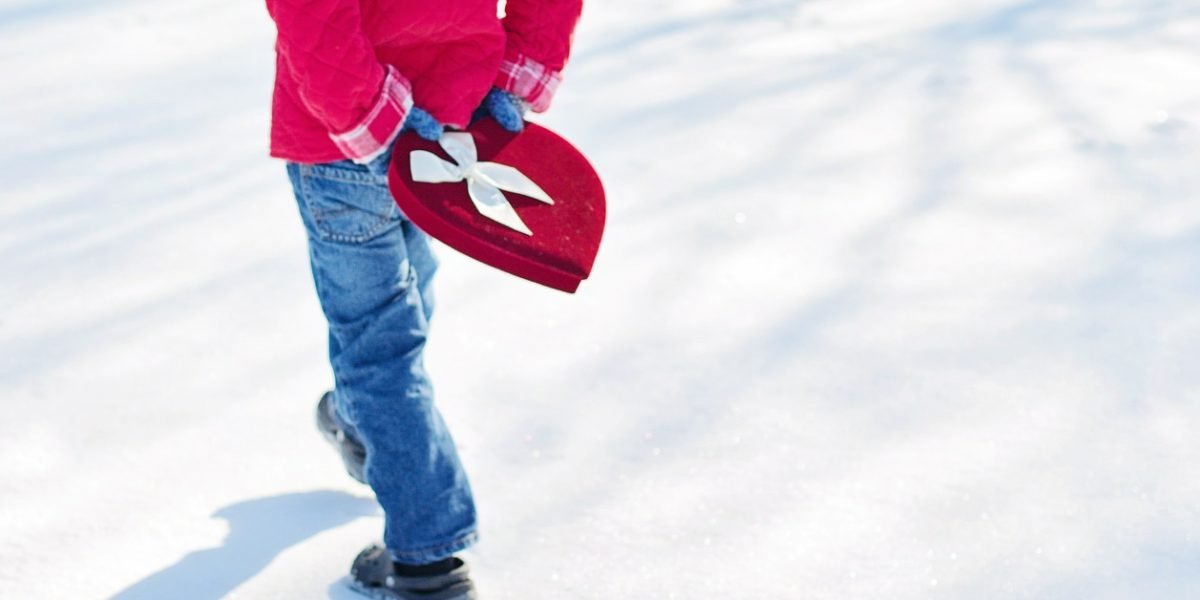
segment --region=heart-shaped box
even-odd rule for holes
[[[418,227],[446,245],[481,262],[540,284],[572,294],[589,275],[600,245],[605,220],[605,194],[600,179],[587,160],[569,142],[545,128],[529,122],[522,133],[507,132],[490,118],[481,119],[467,129],[473,139],[479,163],[497,163],[515,168],[553,199],[552,205],[501,187],[503,197],[528,229],[527,234],[484,216],[472,201],[467,182],[447,179],[445,183],[428,183],[414,180],[413,161],[427,162],[418,159],[423,151],[437,156],[452,171],[459,162],[440,145],[407,132],[397,140],[388,173],[389,187],[400,210]],[[486,175],[475,178],[492,181]]]

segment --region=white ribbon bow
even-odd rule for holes
[[[470,198],[478,211],[486,217],[527,235],[532,235],[531,231],[519,217],[504,195],[501,190],[513,192],[553,205],[554,200],[535,183],[514,167],[497,163],[478,161],[476,148],[472,135],[465,132],[444,133],[440,141],[441,147],[455,160],[456,164],[444,160],[432,153],[421,150],[413,151],[409,157],[413,181],[427,183],[454,183],[466,180]]]

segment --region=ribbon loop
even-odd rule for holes
[[[431,152],[418,150],[410,155],[411,167],[415,181],[418,171],[422,174],[421,182],[432,183],[449,183],[462,181],[463,176],[458,166],[443,160]]]
[[[468,169],[477,162],[477,151],[471,134],[464,132],[448,132],[443,135],[439,142],[442,147],[461,168]]]
[[[476,148],[472,135],[466,132],[444,133],[440,142],[441,147],[454,159],[455,163],[448,162],[429,152],[421,150],[413,151],[410,156],[410,167],[413,181],[425,183],[453,183],[466,181],[469,196],[478,212],[490,219],[526,235],[532,235],[532,231],[525,225],[502,192],[507,191],[529,197],[553,206],[554,200],[534,182],[514,167],[498,163],[478,161]]]

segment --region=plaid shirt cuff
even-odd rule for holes
[[[544,112],[549,106],[552,98],[561,80],[561,75],[524,55],[518,55],[512,60],[506,59],[501,65],[495,86],[500,89],[511,93],[529,103],[531,109],[535,112]]]
[[[405,120],[413,105],[410,83],[393,67],[389,65],[386,69],[386,74],[380,95],[374,106],[360,123],[346,132],[328,134],[343,155],[359,164],[366,164],[383,154],[399,134]]]

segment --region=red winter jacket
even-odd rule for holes
[[[317,163],[349,158],[364,164],[382,153],[395,138],[411,106],[418,105],[444,124],[463,128],[492,85],[525,98],[536,112],[545,111],[561,78],[560,73],[568,57],[572,32],[582,9],[582,0],[507,0],[504,20],[497,15],[497,0],[265,0],[277,27],[277,67],[272,116],[271,155],[296,162]]]

